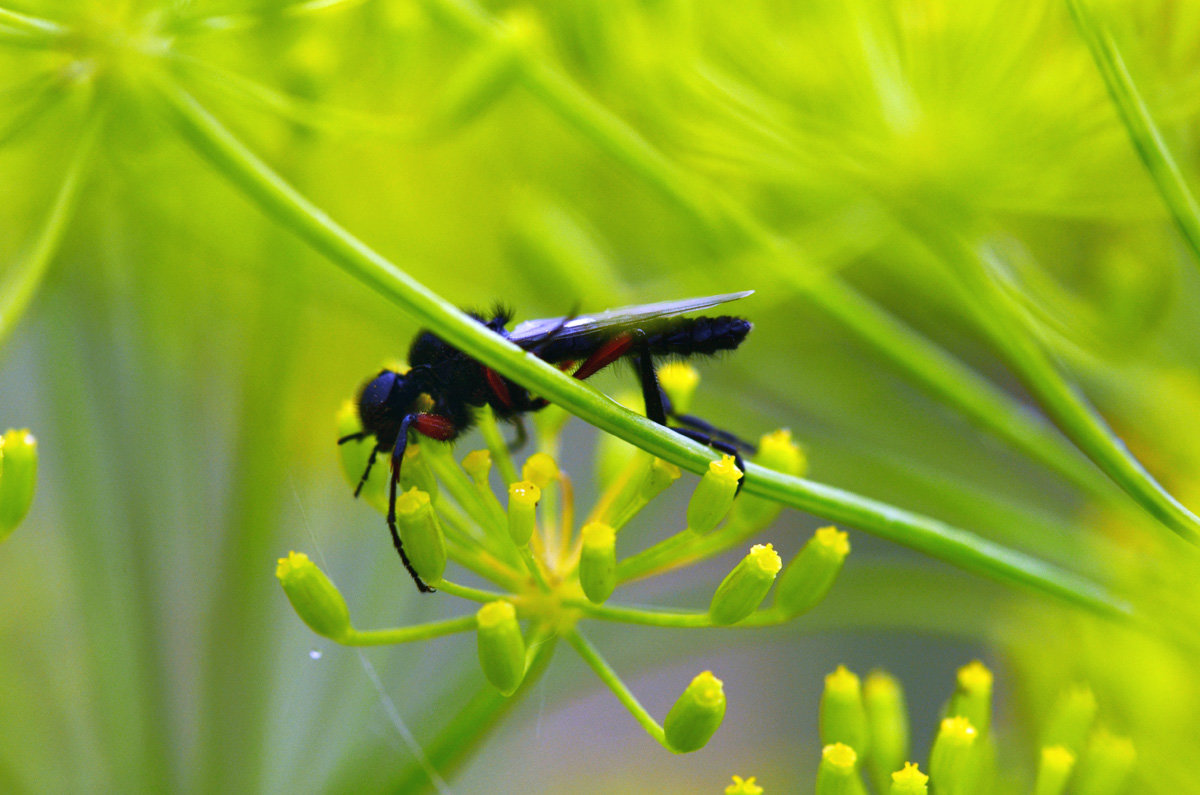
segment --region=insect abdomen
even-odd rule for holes
[[[652,355],[669,356],[711,355],[721,351],[737,349],[753,326],[750,322],[742,318],[730,316],[683,318],[673,321],[668,327],[647,332],[646,343]]]

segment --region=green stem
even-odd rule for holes
[[[350,646],[367,646],[390,645],[426,640],[460,632],[473,631],[477,628],[477,618],[473,615],[458,618],[406,627],[376,630],[363,630],[351,629],[348,635],[338,640],[341,645]]]
[[[69,28],[53,21],[6,9],[0,7],[0,25],[31,36],[46,38],[59,38],[67,36],[70,32]]]
[[[664,730],[646,710],[594,647],[582,636],[576,628],[563,634],[567,641],[610,689],[651,737],[670,750],[666,744]]]
[[[619,584],[642,576],[674,561],[682,550],[687,549],[701,537],[690,529],[685,529],[619,562],[617,566],[616,575]]]
[[[504,600],[509,598],[504,594],[456,584],[444,579],[436,584],[437,589],[449,594],[462,598],[482,603],[488,603],[499,600]]]
[[[713,458],[712,451],[632,412],[475,322],[350,234],[261,161],[184,90],[173,84],[162,84],[158,90],[180,129],[197,150],[263,210],[356,278],[389,299],[424,326],[435,329],[446,342],[592,424],[679,466],[701,475]],[[1104,614],[1128,614],[1129,606],[1093,583],[943,523],[832,488],[749,465],[744,491],[850,524],[1002,582],[1022,585]]]
[[[585,617],[600,620],[650,626],[667,627],[709,627],[713,626],[707,612],[697,613],[664,612],[617,606],[597,605],[583,599],[567,599],[563,601],[564,606],[578,609]]]
[[[1000,351],[1047,414],[1078,447],[1144,510],[1172,531],[1194,544],[1200,543],[1200,519],[1165,490],[1131,453],[1087,400],[1064,376],[1050,355],[1036,339],[995,278],[984,258],[953,234],[944,232],[936,224],[922,220],[923,211],[916,209],[910,214],[915,227],[924,230],[926,244],[955,268],[967,281],[967,286],[978,305],[977,320],[995,348]]]
[[[1086,43],[1135,148],[1190,249],[1200,264],[1200,208],[1150,113],[1109,31],[1093,14],[1085,0],[1067,0],[1068,7],[1080,33]]]
[[[507,442],[504,440],[494,414],[490,406],[485,406],[479,413],[478,427],[495,464],[506,485],[516,482],[521,479],[517,472],[510,453]]]
[[[0,291],[0,345],[1,347],[25,313],[62,241],[63,234],[75,209],[81,185],[103,122],[103,113],[93,112],[90,116],[51,208],[32,248],[22,262],[16,266]]]

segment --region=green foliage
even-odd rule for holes
[[[776,653],[782,670],[833,668],[843,631],[876,641],[860,653],[899,671],[898,631],[1004,653],[1014,673],[1002,714],[1029,743],[1037,709],[1069,680],[1088,680],[1138,748],[1137,792],[1187,791],[1195,749],[1197,622],[1200,376],[1196,123],[1200,6],[1167,2],[776,2],[371,0],[321,2],[28,0],[0,8],[0,327],[3,427],[32,427],[38,439],[37,501],[0,551],[0,638],[0,789],[7,791],[382,791],[429,786],[456,771],[463,788],[570,789],[588,763],[604,791],[684,789],[740,769],[807,788],[818,768],[794,769],[795,749],[813,747],[816,727],[793,725],[764,664],[727,682],[759,715],[750,722],[731,705],[718,750],[614,769],[645,734],[548,749],[577,728],[576,687],[547,677],[543,701],[564,726],[521,744],[479,732],[520,701],[478,688],[476,655],[462,637],[359,656],[311,636],[268,573],[286,549],[308,548],[365,624],[420,624],[423,638],[466,631],[452,599],[416,598],[374,511],[351,500],[337,474],[332,416],[363,378],[398,356],[422,324],[593,424],[665,459],[657,484],[707,467],[712,455],[503,345],[454,310],[508,300],[523,318],[753,288],[737,309],[756,323],[743,349],[708,368],[690,410],[746,436],[787,425],[803,443],[813,480],[753,463],[727,524],[697,539],[644,538],[646,555],[618,553],[619,585],[688,553],[696,561],[749,540],[784,504],[896,544],[860,537],[831,597],[796,623],[822,638],[769,634],[719,650],[748,664]],[[657,628],[604,645],[658,652],[616,659],[621,670],[694,669],[715,649]],[[450,459],[433,456],[411,468],[425,492],[435,480],[507,538],[504,514]],[[785,511],[771,537],[789,561],[814,524]],[[703,604],[712,586],[699,572],[674,579],[670,596]],[[531,639],[524,682],[537,681],[554,645],[550,636]],[[629,493],[610,522],[617,531],[654,495]],[[567,425],[567,451],[606,446],[577,423]],[[1123,764],[1119,746],[1073,749]],[[945,648],[914,653],[921,665],[950,658]],[[501,437],[485,438],[504,480]],[[630,459],[611,447],[609,475]],[[651,706],[677,696],[675,676]],[[514,727],[541,720],[519,706]],[[561,758],[562,771],[527,763]]]

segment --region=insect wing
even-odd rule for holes
[[[746,297],[752,294],[751,290],[700,298],[676,300],[620,308],[584,315],[531,320],[520,323],[507,335],[510,340],[523,347],[529,348],[544,340],[548,334],[553,334],[554,341],[559,342],[587,335],[614,330],[634,328],[651,323],[657,319],[694,312]]]

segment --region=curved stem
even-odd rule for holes
[[[624,683],[619,676],[608,664],[594,647],[576,630],[570,630],[563,635],[567,641],[610,689],[650,736],[666,748],[671,749],[666,743],[664,730],[642,705]]]
[[[1200,265],[1200,208],[1138,89],[1110,33],[1093,14],[1084,0],[1067,0],[1067,5],[1082,37],[1086,43],[1135,148],[1188,246]]]
[[[303,196],[262,161],[182,88],[168,82],[157,86],[178,127],[197,150],[265,212],[304,239],[353,276],[386,297],[453,346],[598,427],[692,472],[703,473],[714,456],[712,451],[630,411],[591,388],[484,328],[360,241]],[[977,537],[950,525],[829,487],[748,465],[745,491],[841,521],[1001,581],[1025,586],[1107,615],[1130,613],[1130,606],[1101,587],[1028,556]]]

